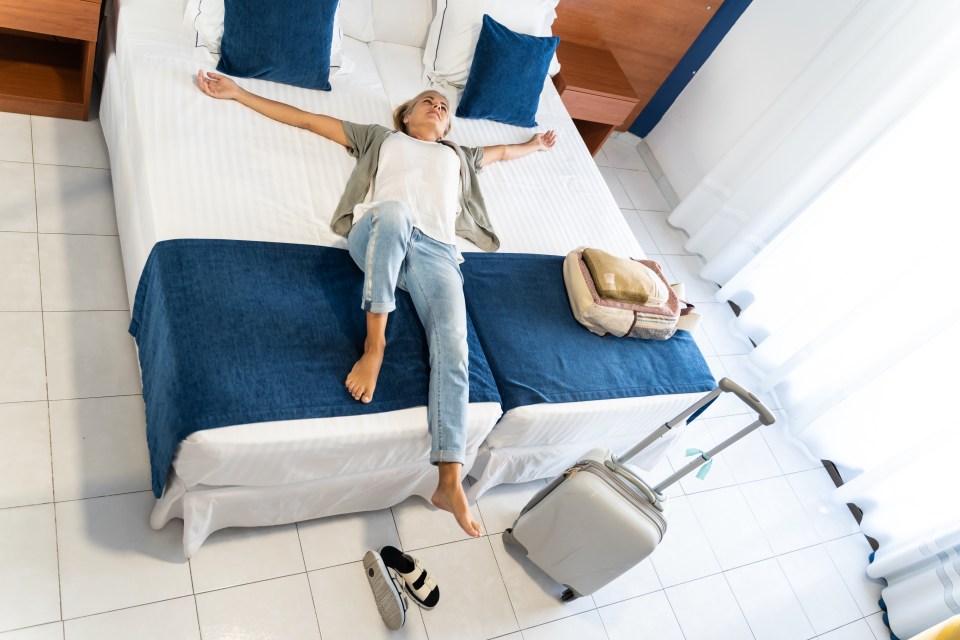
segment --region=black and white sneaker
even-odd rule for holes
[[[395,571],[403,581],[405,590],[421,608],[428,609],[434,608],[439,600],[440,594],[439,589],[433,577],[423,567],[419,560],[391,546],[386,546],[381,549],[380,554],[386,566]]]
[[[376,551],[368,550],[363,559],[363,566],[379,612],[386,626],[392,630],[398,630],[404,625],[407,602],[396,580],[391,574],[380,555]]]

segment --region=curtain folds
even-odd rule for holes
[[[743,309],[735,325],[758,345],[748,357],[759,372],[759,392],[775,391],[792,431],[819,457],[836,463],[846,483],[835,495],[839,503],[854,502],[864,510],[863,531],[881,543],[868,573],[889,583],[883,592],[891,627],[900,638],[908,638],[960,612],[960,509],[956,505],[956,453],[960,448],[960,422],[954,410],[960,354],[960,297],[955,249],[960,241],[960,154],[960,3],[953,0],[862,0],[783,93],[671,214],[669,221],[690,234],[686,248],[705,257],[702,277],[722,285],[717,299],[734,301]]]
[[[794,80],[671,213],[668,221],[690,234],[686,250],[702,255],[708,261],[702,276],[721,285],[747,263],[814,199],[861,151],[943,76],[944,65],[960,56],[960,5],[949,0],[863,0]]]

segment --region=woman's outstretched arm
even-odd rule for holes
[[[199,88],[207,95],[219,99],[232,99],[264,115],[280,122],[308,130],[329,139],[346,147],[350,146],[346,138],[341,120],[328,116],[310,113],[289,105],[262,97],[244,90],[229,77],[212,72],[205,74],[201,69],[197,76]]]
[[[524,143],[508,145],[499,145],[484,147],[482,167],[499,161],[520,158],[536,151],[546,151],[552,148],[556,141],[556,134],[552,129],[542,134],[536,134],[528,141]]]

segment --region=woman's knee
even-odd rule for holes
[[[450,363],[453,367],[466,369],[469,361],[469,354],[466,327],[448,327],[444,330],[439,332],[439,338],[442,342],[442,348]]]
[[[394,229],[399,232],[404,232],[409,233],[413,227],[413,215],[411,210],[406,204],[396,201],[386,201],[381,203],[375,208],[376,224],[382,228],[387,228]]]

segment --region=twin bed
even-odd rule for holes
[[[100,115],[110,155],[118,223],[129,300],[132,309],[143,269],[157,242],[182,239],[220,239],[345,248],[345,241],[330,230],[330,219],[355,162],[340,146],[310,133],[276,123],[236,103],[217,101],[202,94],[194,84],[197,68],[213,69],[184,48],[184,6],[171,0],[114,0],[107,17],[104,87]],[[181,442],[150,522],[157,529],[176,517],[184,520],[184,553],[190,557],[212,532],[228,526],[262,526],[392,506],[415,494],[428,500],[436,485],[436,472],[430,464],[426,409],[421,406],[383,413],[251,423],[195,431]],[[549,78],[544,81],[537,118],[539,130],[556,129],[559,141],[552,151],[489,166],[479,176],[487,207],[502,244],[499,254],[563,255],[583,244],[624,256],[644,257]],[[595,445],[623,450],[701,395],[700,387],[690,392],[506,406],[494,401],[470,403],[466,469],[474,479],[469,495],[473,500],[495,485],[550,477]],[[374,40],[366,42],[343,35],[344,71],[331,75],[331,92],[314,91],[260,80],[240,79],[242,86],[264,96],[346,120],[390,126],[393,107],[423,90],[423,49],[404,43]],[[534,131],[485,120],[455,119],[451,138],[462,145],[479,146],[526,141]],[[406,0],[409,15],[433,14],[430,0]],[[649,467],[662,457],[669,438],[636,464]],[[476,247],[461,240],[467,266]],[[359,1],[376,8],[377,0],[341,0],[344,5]],[[706,371],[698,351],[691,357]]]

